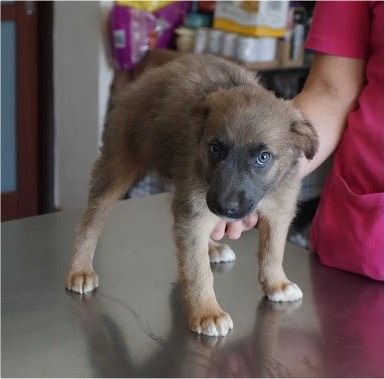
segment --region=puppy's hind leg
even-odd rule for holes
[[[93,258],[99,235],[107,217],[114,203],[119,200],[127,189],[135,182],[138,177],[138,169],[132,164],[128,163],[124,168],[111,160],[102,154],[95,164],[91,177],[88,205],[82,216],[81,220],[77,229],[72,255],[66,279],[66,288],[75,292],[84,293],[91,291],[98,286],[98,278],[93,269]]]
[[[209,254],[210,262],[213,263],[224,263],[234,261],[236,258],[234,251],[226,244],[224,244],[216,242],[210,238],[209,243]]]
[[[206,206],[201,199],[193,197],[189,199],[179,197],[177,189],[173,204],[175,241],[177,246],[179,273],[179,279],[183,288],[187,308],[189,328],[196,333],[212,336],[225,336],[233,326],[233,322],[229,315],[221,309],[216,299],[213,286],[213,277],[210,266],[208,251],[210,233],[218,219],[218,218],[208,211]]]

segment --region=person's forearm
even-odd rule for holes
[[[299,111],[310,121],[317,131],[319,138],[319,148],[315,157],[310,162],[304,157],[300,157],[300,176],[303,178],[314,170],[324,162],[333,152],[336,148],[342,136],[346,123],[347,116],[352,109],[356,106],[356,101],[360,92],[362,83],[362,74],[364,62],[355,61],[345,58],[335,57],[323,55],[317,55],[310,73],[303,90],[294,98],[294,104]],[[343,87],[334,79],[334,75],[344,75],[349,70],[350,76],[356,80],[351,79],[349,84],[345,81]],[[328,75],[331,70],[332,74]]]

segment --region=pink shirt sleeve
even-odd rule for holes
[[[313,16],[313,22],[306,43],[306,48],[327,54],[360,59],[366,59],[369,53],[370,39],[370,12],[369,10],[370,2],[364,1],[317,1]]]

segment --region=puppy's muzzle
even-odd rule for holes
[[[206,201],[210,211],[219,216],[231,219],[240,219],[244,217],[252,211],[254,207],[254,202],[246,198],[245,194],[243,192],[232,194],[232,197],[222,197],[213,191],[209,191],[206,198]]]

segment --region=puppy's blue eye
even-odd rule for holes
[[[270,153],[266,151],[262,151],[258,156],[256,160],[256,163],[261,166],[265,165],[270,161],[272,157],[271,153]]]

